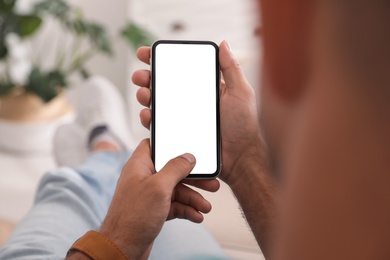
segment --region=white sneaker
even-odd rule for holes
[[[87,146],[87,134],[85,130],[79,125],[75,122],[69,124],[65,124],[58,127],[56,132],[54,135],[54,156],[56,160],[58,166],[76,167],[80,165],[84,162],[87,157],[89,153]]]
[[[131,147],[132,141],[126,118],[125,107],[123,100],[117,88],[113,84],[103,77],[97,76],[93,76],[80,88],[78,93],[80,98],[78,104],[75,104],[77,112],[77,117],[76,121],[85,129],[86,133],[90,134],[92,130],[98,126],[104,125],[121,141],[125,148],[129,150]]]

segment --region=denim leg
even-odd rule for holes
[[[155,241],[149,260],[217,260],[228,259],[226,255],[217,242],[206,229],[203,225],[190,222],[186,220],[181,220],[177,219],[166,222],[161,232]]]
[[[67,251],[76,240],[89,230],[95,230],[99,228],[106,214],[114,192],[118,178],[125,163],[130,156],[130,152],[100,152],[91,154],[84,164],[74,169],[70,168],[63,168],[50,172],[44,176],[39,185],[34,204],[31,210],[17,226],[9,239],[0,250],[0,259],[64,259]],[[166,222],[161,233],[155,242],[150,259],[186,259],[190,260],[199,259],[221,259],[225,256],[220,248],[203,226],[180,220]]]
[[[63,168],[50,172],[44,176],[39,185],[33,207],[25,217],[17,226],[9,239],[0,250],[0,259],[64,259],[67,251],[72,244],[87,231],[93,229],[98,229],[101,224],[106,213],[114,191],[118,177],[123,166],[130,154],[126,153],[100,152],[91,155],[85,163],[76,169]]]

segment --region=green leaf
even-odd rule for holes
[[[155,41],[155,37],[151,34],[139,26],[132,22],[130,22],[130,23],[126,25],[124,29],[121,32],[122,37],[124,37],[124,38],[133,49],[136,50],[140,47],[145,46],[149,46]]]
[[[12,11],[15,4],[16,0],[0,0],[0,13],[3,13]]]
[[[34,68],[30,74],[29,81],[26,87],[26,90],[37,95],[39,97],[45,102],[48,102],[58,95],[59,89],[67,86],[66,78],[64,74],[57,70],[52,71],[48,73],[44,73],[39,70],[39,68]]]
[[[7,55],[8,54],[8,50],[4,43],[4,38],[3,38],[1,39],[0,40],[0,60],[4,59]]]
[[[28,15],[16,15],[12,13],[7,13],[7,14],[0,16],[0,59],[5,58],[8,52],[5,43],[6,36],[10,33],[15,33],[22,37],[28,37],[34,33],[38,30],[42,23],[42,19],[36,16]]]
[[[35,5],[34,8],[35,13],[41,14],[39,13],[45,12],[57,18],[62,21],[65,21],[67,17],[68,17],[71,10],[71,8],[67,2],[62,0],[47,0],[42,2]]]
[[[76,19],[78,20],[71,21],[69,26],[67,27],[69,28],[75,32],[78,36],[85,36],[89,39],[91,44],[95,46],[100,51],[107,54],[112,54],[112,50],[109,38],[106,31],[104,27],[99,24],[95,23],[93,23],[80,19]]]
[[[101,52],[108,54],[112,54],[112,50],[110,41],[106,31],[104,27],[98,24],[94,23],[85,23],[86,27],[86,32],[92,44],[96,46]]]
[[[88,70],[84,68],[81,68],[79,71],[81,76],[84,80],[88,79],[90,76],[90,74]]]
[[[16,16],[16,18],[18,25],[18,33],[20,36],[21,37],[26,37],[31,35],[35,32],[36,32],[39,27],[40,27],[42,23],[42,19],[36,16]]]
[[[67,4],[64,0],[46,0],[36,5],[34,9],[36,13],[47,13],[51,15],[60,20],[61,23],[68,29],[75,33],[79,36],[85,36],[89,38],[91,44],[97,49],[101,52],[108,54],[112,54],[112,50],[109,38],[106,31],[104,27],[96,23],[88,22],[83,19],[83,15],[80,9],[76,9]]]
[[[71,24],[71,29],[72,29],[77,33],[75,34],[82,35],[83,35],[87,33],[87,27],[86,23],[82,20],[78,20],[80,19],[76,20],[71,23],[72,25]]]
[[[56,70],[51,72],[50,72],[47,77],[48,77],[49,84],[51,88],[63,88],[67,86],[68,85],[64,74],[61,72]]]
[[[0,16],[0,40],[4,41],[8,33],[17,33],[18,31],[19,25],[17,21],[17,16],[12,13],[7,13],[5,14]]]
[[[34,68],[31,73],[29,79],[29,81],[26,87],[26,90],[37,95],[39,97],[45,102],[48,102],[58,95],[57,87],[51,84],[50,85],[50,80],[47,74],[42,73],[38,68]]]
[[[7,29],[5,24],[4,21],[5,20],[4,17],[0,16],[0,60],[4,59],[7,56],[8,52],[7,48],[5,44],[5,40],[6,34]]]
[[[0,82],[0,96],[4,96],[8,94],[10,92],[11,92],[14,87],[15,86],[10,83]]]

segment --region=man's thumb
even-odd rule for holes
[[[225,81],[228,88],[234,87],[236,86],[238,87],[243,85],[241,84],[246,84],[247,82],[246,78],[243,72],[239,63],[234,56],[227,41],[223,41],[220,46],[220,52],[219,56],[221,70]]]
[[[187,153],[173,159],[168,162],[157,174],[159,178],[164,178],[164,182],[171,186],[173,188],[182,180],[188,176],[194,167],[196,163],[196,158],[192,155]]]

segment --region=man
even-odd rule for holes
[[[226,43],[221,43],[220,60],[225,81],[222,85],[221,104],[221,118],[223,145],[223,169],[220,178],[229,184],[241,205],[246,217],[259,244],[267,258],[282,259],[389,259],[390,217],[389,161],[390,131],[390,79],[388,71],[390,67],[390,4],[386,1],[353,0],[335,1],[261,0],[264,48],[264,81],[261,97],[261,115],[268,151],[262,140],[258,126],[254,96]],[[138,94],[138,99],[143,105],[148,106],[150,97],[148,72],[141,71],[134,74],[134,83],[142,87]],[[138,56],[144,63],[149,61],[149,49],[139,49]],[[150,120],[150,113],[147,108],[141,114],[142,123],[147,127]],[[277,186],[269,170],[281,177]]]
[[[244,77],[226,42],[221,44],[220,61],[225,82],[221,85],[221,120],[223,144],[223,168],[220,178],[229,184],[241,205],[245,215],[259,244],[268,259],[389,259],[390,217],[389,161],[390,131],[390,93],[388,72],[390,59],[390,18],[389,13],[390,5],[387,1],[357,0],[302,1],[298,0],[262,0],[261,4],[264,48],[264,81],[261,97],[261,121],[267,145],[263,141],[258,124],[258,119],[254,94]],[[146,258],[155,238],[174,205],[169,203],[174,185],[191,170],[196,160],[187,155],[171,163],[177,163],[175,169],[166,171],[169,184],[155,194],[165,194],[167,204],[155,205],[153,201],[144,200],[144,207],[153,206],[163,212],[151,222],[142,221],[147,215],[126,212],[121,208],[129,203],[124,187],[138,184],[137,180],[131,180],[131,171],[148,173],[150,165],[150,153],[146,140],[137,149],[124,170],[106,219],[99,231],[130,259]],[[150,98],[148,71],[139,71],[134,74],[133,82],[142,87],[137,96],[142,105],[148,106]],[[187,215],[189,219],[200,220],[199,205],[191,205]],[[149,59],[149,49],[143,48],[138,51],[138,57],[146,63]],[[141,114],[141,122],[147,127],[150,121],[150,113],[147,108]],[[88,259],[84,251],[71,254],[70,259]],[[279,176],[278,184],[272,176]]]

